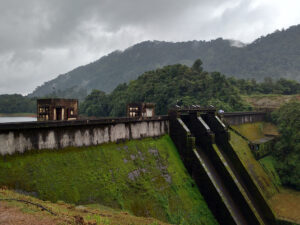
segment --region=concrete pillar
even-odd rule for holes
[[[62,108],[61,113],[61,120],[64,120],[64,110],[65,112],[64,108]]]
[[[53,111],[53,120],[57,120],[56,115],[56,108],[54,108]]]

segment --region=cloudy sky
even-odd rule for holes
[[[239,40],[248,43],[261,36],[270,33],[277,29],[287,28],[292,25],[300,24],[300,0],[294,0],[146,0],[20,0],[0,0],[0,94],[7,93],[19,93],[26,94],[31,92],[39,85],[78,66],[91,62],[117,49],[122,50],[136,43],[146,40],[184,41],[191,40],[208,40],[220,37]]]

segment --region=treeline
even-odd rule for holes
[[[227,111],[238,110],[245,110],[250,108],[244,103],[239,95],[238,89],[231,84],[225,76],[218,73],[209,73],[201,70],[201,64],[198,68],[191,68],[178,64],[147,72],[128,84],[120,84],[111,94],[107,95],[103,92],[95,90],[87,97],[80,107],[82,113],[91,116],[125,116],[126,104],[130,102],[152,102],[156,103],[156,110],[157,114],[166,114],[169,108],[175,105],[190,105],[194,104],[203,105],[214,105]]]
[[[30,98],[25,97],[19,94],[11,94],[13,95],[3,94],[5,95],[0,95],[0,113],[35,113],[36,111],[36,99]]]
[[[279,140],[275,143],[275,148],[272,154],[273,154],[276,160],[275,167],[280,177],[282,184],[291,187],[295,189],[300,190],[300,102],[291,102],[284,105],[278,110],[272,113],[272,118],[278,127],[279,131],[281,135]]]
[[[252,94],[278,94],[289,95],[296,94],[300,93],[300,85],[297,81],[284,79],[285,78],[281,78],[275,82],[272,78],[268,77],[264,79],[264,82],[258,82],[254,79],[247,80],[243,79],[238,79],[231,77],[228,81],[239,89],[241,94],[249,95]]]
[[[84,99],[86,100],[80,105],[80,112],[88,116],[97,116],[101,117],[110,116],[125,116],[126,104],[132,102],[152,102],[156,103],[156,110],[157,114],[166,114],[169,108],[175,105],[201,105],[203,106],[212,105],[225,111],[238,111],[251,110],[251,106],[246,104],[240,97],[243,94],[295,94],[300,93],[300,84],[295,81],[281,79],[275,82],[271,79],[266,79],[265,82],[258,83],[254,80],[237,79],[232,77],[228,78],[218,72],[210,72],[203,71],[201,59],[197,59],[191,68],[180,64],[162,67],[164,68],[147,72],[128,84],[120,84],[110,95],[96,89]]]

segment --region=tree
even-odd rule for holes
[[[85,100],[80,106],[80,112],[88,115],[89,116],[94,116],[103,117],[108,116],[110,111],[110,107],[108,98],[104,92],[97,90],[93,90],[90,95],[87,96]]]
[[[203,64],[201,60],[202,59],[197,59],[192,66],[192,69],[200,73],[203,71],[202,64]]]
[[[273,154],[277,162],[275,166],[283,184],[289,186],[298,190],[300,190],[300,102],[291,102],[282,106],[279,110],[275,111],[272,115],[273,121],[277,124],[279,131],[281,135],[279,140],[276,142],[275,147]]]

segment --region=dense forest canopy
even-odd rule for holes
[[[300,81],[300,25],[284,30],[275,32],[266,36],[262,37],[247,45],[241,45],[244,47],[234,47],[231,40],[225,40],[221,38],[210,41],[194,41],[171,43],[173,42],[153,41],[146,41],[135,45],[123,51],[116,51],[94,62],[84,66],[79,67],[48,82],[37,88],[31,95],[41,97],[56,92],[63,91],[70,88],[76,87],[85,89],[89,93],[94,89],[110,92],[118,85],[133,80],[146,71],[157,69],[167,65],[180,64],[191,66],[197,58],[201,58],[204,65],[203,69],[207,71],[218,71],[229,76],[246,79],[254,79],[260,82],[267,77],[273,77],[275,81],[280,78],[290,79]]]
[[[278,125],[279,131],[281,135],[275,146],[273,153],[276,159],[276,168],[283,184],[289,186],[298,190],[300,190],[300,102],[291,102],[284,105],[278,110],[273,113],[273,121]]]
[[[164,67],[163,68],[147,72],[128,84],[120,84],[110,95],[98,90],[94,90],[85,100],[80,106],[81,113],[90,116],[125,116],[126,105],[131,102],[151,102],[156,103],[156,110],[157,114],[166,114],[169,108],[177,104],[186,105],[190,105],[195,104],[205,106],[212,105],[226,111],[238,111],[249,110],[252,108],[241,99],[241,94],[252,94],[256,93],[271,94],[293,94],[300,93],[300,84],[295,81],[281,79],[275,82],[271,79],[266,79],[265,82],[257,83],[254,79],[250,80],[239,79],[231,77],[229,78],[217,72],[210,73],[202,70],[202,60],[196,60],[192,67],[178,64]]]
[[[14,94],[12,95],[0,95],[0,113],[35,113],[36,111],[36,99],[28,98],[23,96],[19,94]]]

